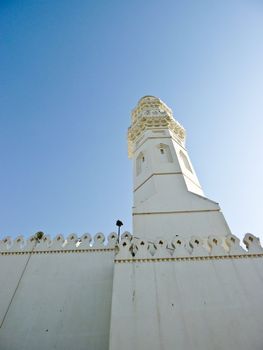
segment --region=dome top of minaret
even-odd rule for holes
[[[140,99],[138,103],[141,101],[145,99],[152,100],[160,100],[160,99],[154,96],[150,95],[146,95],[144,96]]]
[[[133,123],[137,121],[140,117],[149,115],[151,114],[156,115],[160,113],[169,115],[172,119],[173,118],[173,114],[171,109],[159,98],[151,95],[146,95],[141,98],[138,102],[137,106],[133,109],[132,114],[132,121]]]

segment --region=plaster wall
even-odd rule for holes
[[[138,143],[133,155],[133,169],[134,189],[141,185],[151,174],[157,173],[159,174],[180,173],[184,175],[186,179],[191,182],[192,186],[191,190],[197,194],[204,195],[190,159],[187,151],[183,146],[183,145],[177,142],[172,132],[167,129],[158,130],[164,134],[158,135],[155,130],[146,130]],[[140,154],[144,154],[144,163],[140,173],[138,173],[138,157]],[[162,146],[166,147],[167,145],[169,155],[165,154],[166,150],[164,148],[164,154],[159,153]],[[186,167],[185,160],[188,164],[188,167]],[[191,189],[186,186],[189,190]],[[184,162],[183,158],[185,158]]]
[[[176,234],[181,234],[187,237],[194,235],[208,236],[212,234],[221,235],[228,235],[230,231],[218,204],[204,196],[196,174],[189,158],[187,152],[182,143],[177,142],[175,137],[169,129],[162,129],[158,130],[146,130],[141,137],[136,143],[133,155],[134,169],[134,196],[133,219],[133,235],[154,240],[161,235],[165,239],[172,239]]]
[[[93,250],[82,252],[76,250],[71,252],[61,250],[55,252],[17,255],[17,254],[0,256],[0,318],[2,324],[0,330],[0,349],[4,350],[71,349],[89,349],[104,350],[108,349],[111,301],[112,295],[113,265],[114,251],[110,250],[99,251]]]
[[[27,255],[12,255],[4,256],[0,255],[0,314],[0,326],[3,321],[15,291],[18,285],[19,280],[27,263],[29,256]]]
[[[185,238],[189,238],[196,235],[203,237],[210,235],[226,235],[230,233],[230,230],[221,211],[186,212],[162,214],[163,213],[133,214],[133,227],[135,236],[154,241],[158,238],[162,237],[164,239],[171,240],[179,235]]]
[[[263,346],[263,306],[262,301],[263,279],[263,262],[262,258],[231,259],[223,260],[218,259],[208,260],[168,261],[116,262],[115,266],[111,324],[110,350],[117,350],[122,349],[131,350],[135,349],[142,350],[202,350],[206,349],[221,350],[245,350],[249,349],[262,350]]]
[[[164,173],[177,172],[181,171],[180,165],[177,159],[172,152],[173,150],[173,145],[171,136],[168,130],[163,129],[159,131],[164,133],[162,135],[156,134],[154,130],[148,130],[144,132],[143,136],[138,144],[133,156],[133,164],[134,162],[133,170],[134,188],[136,188],[146,179],[153,173],[160,172]],[[160,144],[164,144],[170,147],[171,154],[171,161],[164,161],[159,149]],[[142,169],[141,173],[139,175],[136,170],[137,166],[136,161],[138,157],[142,153],[145,158],[145,165]]]

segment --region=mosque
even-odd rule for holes
[[[35,235],[26,239],[19,235],[14,241],[9,236],[0,240],[0,350],[135,350],[263,350],[263,250],[257,237],[248,233],[244,238],[245,249],[241,246],[238,238],[233,235],[218,204],[204,195],[185,146],[186,131],[174,117],[171,109],[161,99],[151,96],[141,98],[132,113],[131,125],[128,130],[128,154],[133,162],[133,233],[125,232],[119,237],[114,231],[106,239],[102,232],[92,237],[87,233],[79,237],[72,233],[65,239],[61,234],[52,239],[45,235]]]

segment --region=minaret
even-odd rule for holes
[[[151,96],[145,96],[139,100],[138,104],[132,112],[132,124],[128,131],[128,149],[129,157],[133,159],[133,189],[134,195],[133,218],[133,235],[143,238],[156,239],[160,236],[170,240],[177,235],[189,237],[195,235],[207,237],[209,235],[228,235],[230,231],[217,203],[205,197],[185,147],[185,129],[174,119],[172,111],[167,105],[158,98]]]

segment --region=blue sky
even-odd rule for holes
[[[262,142],[263,126],[263,6],[260,0],[184,1],[167,0],[99,1],[51,1],[13,0],[0,2],[0,185],[0,236],[24,234],[28,236],[40,230],[51,235],[102,231],[107,234],[114,230],[116,218],[124,222],[124,229],[131,230],[132,185],[131,162],[127,157],[126,132],[130,122],[130,111],[141,97],[148,94],[158,96],[172,108],[176,118],[187,130],[187,148],[200,181],[207,196],[219,202],[233,233],[241,237],[248,231],[263,238],[262,206],[263,190]]]

